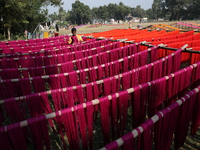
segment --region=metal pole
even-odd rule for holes
[[[168,47],[160,47],[161,49],[170,50],[176,51],[180,49]],[[198,51],[187,50],[183,50],[183,52],[192,53],[200,54],[200,50]],[[149,47],[154,47],[154,45],[141,44],[141,45]]]

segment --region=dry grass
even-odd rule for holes
[[[78,29],[78,34],[84,34],[97,32],[101,32],[110,30],[115,29],[128,29],[129,25],[128,27],[128,24],[124,24],[126,25],[112,26],[103,26],[91,28],[84,28],[86,27]],[[153,24],[165,24],[169,25],[173,23],[176,23],[174,22],[150,22],[146,23],[141,23],[142,27],[142,28]],[[67,30],[63,28],[61,29],[60,30],[60,35],[64,35],[69,34],[72,32],[69,30]],[[131,24],[132,28],[137,28],[138,23],[133,23]],[[199,23],[200,25],[200,21],[189,21],[195,23]]]

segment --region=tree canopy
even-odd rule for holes
[[[199,15],[200,9],[200,0],[154,0],[152,7],[154,19],[156,19],[160,17],[163,18],[171,20],[172,20],[189,19],[187,20],[194,19],[199,19],[200,17],[200,13]]]
[[[1,26],[3,23],[4,28],[5,29],[1,30],[1,33],[7,29],[8,35],[8,39],[10,39],[10,32],[15,33],[13,34],[22,33],[26,29],[31,31],[36,27],[38,23],[43,22],[47,18],[45,17],[48,13],[48,10],[44,10],[40,8],[43,6],[48,5],[52,5],[57,6],[62,5],[62,4],[61,0],[36,0],[38,1],[32,0],[1,0],[0,3],[0,17],[2,18],[1,22]]]
[[[83,24],[89,22],[91,17],[91,11],[89,6],[84,4],[77,0],[76,1],[76,2],[72,4],[72,10],[67,13],[69,13],[69,17],[67,19],[71,21],[74,24]]]
[[[73,24],[84,24],[92,21],[93,20],[99,20],[97,19],[104,20],[111,19],[120,20],[124,20],[126,16],[127,16],[130,14],[135,17],[139,17],[139,18],[143,17],[147,17],[146,13],[144,9],[142,9],[140,5],[135,8],[131,8],[131,7],[124,5],[121,1],[119,4],[115,4],[111,3],[110,4],[97,7],[90,8],[89,6],[84,4],[78,0],[76,0],[75,3],[72,3],[72,9],[63,15],[66,16],[61,19],[60,17],[59,17],[62,11],[59,10],[59,14],[58,15],[55,13],[50,15],[50,18],[53,20],[59,20],[66,21],[66,20],[72,23]]]
[[[146,17],[150,20],[156,20],[160,18],[164,18],[166,20],[172,20],[189,19],[187,20],[194,19],[199,19],[200,17],[200,0],[154,0],[152,7],[146,10],[145,10],[139,5],[135,7],[125,6],[122,1],[118,4],[116,4],[110,3],[110,4],[97,7],[94,7],[90,9],[87,5],[85,5],[78,0],[76,0],[76,2],[72,4],[72,10],[68,13],[70,14],[68,18],[67,19],[71,21],[72,21],[72,23],[82,24],[95,19],[100,19],[105,20],[113,18],[113,19],[120,20],[124,20],[126,16],[130,14],[134,17],[142,18]]]

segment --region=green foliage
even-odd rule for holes
[[[63,27],[67,25],[69,23],[66,21],[60,21],[56,23],[58,26]]]
[[[55,12],[54,13],[49,15],[49,19],[50,17],[52,21],[57,20],[59,20],[58,14]]]
[[[116,19],[119,20],[124,20],[125,16],[129,15],[130,11],[131,13],[131,8],[127,6],[126,6],[121,2],[120,2],[117,8],[116,13]]]
[[[135,7],[137,8],[133,8],[131,14],[135,17],[137,17],[142,18],[146,16],[146,13],[144,9],[143,10],[139,4],[138,6]]]
[[[154,19],[163,18],[164,8],[164,4],[163,0],[154,0],[153,4],[152,5],[152,14],[153,12],[152,17]]]
[[[45,16],[49,13],[48,12],[47,10],[42,10],[41,7],[45,5],[51,5],[58,6],[62,4],[61,1],[61,0],[29,0],[1,0],[0,3],[0,17],[4,18],[3,19],[3,23],[1,22],[2,23],[4,27],[3,29],[6,30],[6,29],[12,33],[23,33],[26,29],[29,31],[33,31],[34,29],[38,24],[38,23],[43,22],[47,19],[46,18]],[[3,34],[3,32],[2,27],[0,33]]]
[[[66,18],[73,24],[79,24],[77,25],[84,24],[90,22],[91,16],[91,10],[89,6],[88,5],[84,5],[84,4],[77,0],[76,1],[75,3],[72,3],[72,10],[68,12],[69,14],[70,15]]]
[[[117,5],[118,4],[113,4],[111,3],[107,5],[101,6],[97,8],[95,7],[91,9],[93,18],[91,19],[104,19],[102,20],[113,19],[111,18],[118,20],[124,20],[125,16],[128,16],[130,14],[131,10],[132,9],[128,6],[126,6],[121,2]]]
[[[64,7],[60,7],[59,10],[59,12],[58,17],[60,21],[66,21],[67,15],[66,11],[62,8]]]
[[[50,17],[52,21],[56,20],[65,21],[67,20],[67,17],[69,17],[69,13],[65,12],[67,11],[63,9],[64,8],[60,6],[58,13],[54,12],[54,13],[49,15],[49,19]]]
[[[116,17],[117,7],[118,7],[117,4],[110,4],[112,3],[108,4],[107,9],[109,14],[109,18],[115,18]]]
[[[153,19],[154,18],[153,14],[153,10],[151,9],[147,9],[146,12],[146,17],[149,19]]]
[[[101,18],[99,18],[105,20],[109,18],[108,17],[109,14],[107,10],[107,6],[105,4],[104,6],[100,6],[98,9],[98,13]]]
[[[193,19],[197,19],[200,17],[199,13],[200,9],[200,0],[154,0],[152,7],[154,19],[163,18],[170,19],[168,20],[172,20],[189,19],[187,20]]]

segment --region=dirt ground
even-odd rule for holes
[[[78,34],[84,34],[88,33],[101,32],[114,29],[128,29],[129,25],[127,24],[123,25],[111,26],[104,26],[89,28],[84,27],[79,29],[78,30]],[[141,23],[142,28],[146,27],[147,26],[154,24],[165,24],[170,25],[176,22],[148,22],[146,23]],[[69,34],[72,32],[69,30],[67,30],[63,28],[61,29],[60,30],[60,35],[64,35]],[[140,23],[132,23],[131,26],[133,28],[137,28],[137,25]],[[191,22],[195,23],[200,24],[200,21],[189,21],[187,22]]]

